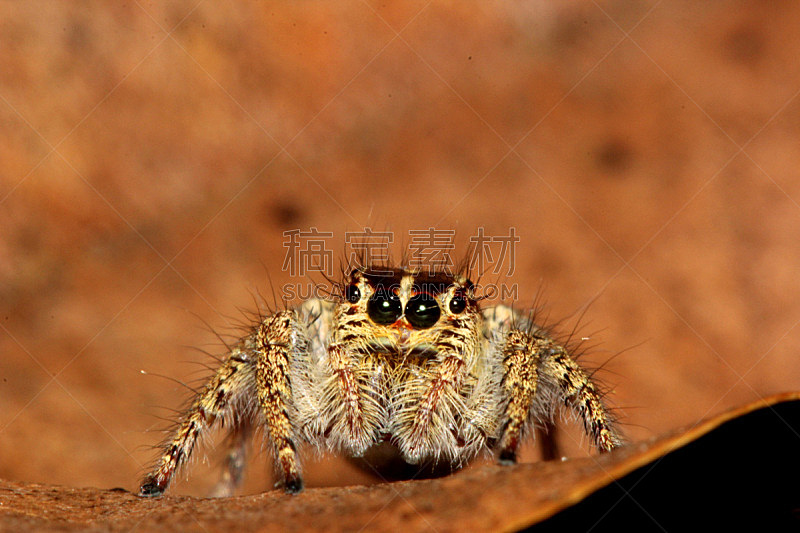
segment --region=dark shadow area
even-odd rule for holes
[[[707,527],[709,531],[740,530],[749,526],[758,526],[758,531],[800,531],[800,453],[800,401],[790,401],[763,408],[728,422],[695,441],[632,472],[573,506],[529,529],[533,531],[690,531]]]
[[[410,464],[403,460],[398,450],[394,445],[385,442],[367,449],[363,457],[349,458],[348,460],[361,469],[379,479],[387,481],[396,481],[420,479],[434,479],[450,475],[461,468],[457,465],[451,465],[445,461],[435,462],[429,461],[418,464]]]

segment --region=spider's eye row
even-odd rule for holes
[[[459,314],[465,310],[467,305],[467,301],[465,297],[462,293],[457,292],[450,301],[449,306],[450,311],[454,314]]]
[[[392,324],[400,318],[403,313],[401,300],[397,295],[390,291],[378,289],[370,298],[367,305],[367,312],[371,320],[377,324],[384,325]]]
[[[361,293],[357,285],[353,283],[344,288],[344,296],[347,301],[351,303],[357,303],[361,297]]]
[[[411,298],[406,305],[405,315],[410,324],[416,328],[421,329],[425,329],[434,325],[440,318],[441,312],[437,302],[430,294],[422,293]]]

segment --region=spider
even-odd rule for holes
[[[197,441],[215,425],[229,426],[233,442],[227,482],[234,489],[241,479],[241,452],[253,428],[263,427],[285,492],[298,493],[304,488],[297,447],[303,443],[360,458],[373,446],[389,442],[405,462],[442,461],[459,466],[483,451],[493,450],[502,464],[515,463],[519,444],[536,427],[551,422],[556,405],[566,403],[579,417],[595,448],[609,452],[623,441],[597,387],[566,348],[527,315],[504,305],[482,309],[473,283],[462,273],[384,266],[356,268],[346,275],[335,301],[317,298],[263,316],[229,353],[179,421],[174,436],[162,445],[162,454],[139,488],[139,495],[149,497],[164,494],[177,470],[189,459]]]

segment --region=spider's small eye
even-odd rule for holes
[[[466,299],[464,295],[460,293],[456,293],[450,301],[449,306],[449,310],[454,314],[459,314],[465,310],[467,305]]]
[[[344,288],[344,296],[347,301],[351,303],[356,303],[360,300],[361,296],[361,292],[356,284],[351,284]]]
[[[392,324],[402,316],[402,304],[400,298],[395,294],[386,290],[377,290],[370,298],[367,305],[367,311],[371,320],[377,324],[384,325]]]
[[[423,293],[413,297],[408,301],[405,311],[405,315],[410,324],[416,328],[421,329],[425,329],[431,327],[439,320],[441,313],[438,303],[432,296]]]

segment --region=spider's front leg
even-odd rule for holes
[[[256,380],[259,400],[265,417],[269,436],[274,448],[276,460],[282,476],[284,490],[289,493],[297,493],[304,489],[297,456],[295,431],[289,417],[289,407],[292,401],[292,394],[290,380],[290,352],[298,349],[303,351],[307,350],[307,341],[300,330],[295,312],[287,310],[276,314],[259,325],[255,337],[255,350],[257,354],[257,367]]]
[[[163,443],[161,456],[153,471],[143,479],[138,495],[146,497],[158,497],[168,488],[175,473],[190,457],[199,437],[218,423],[233,426],[233,432],[241,424],[246,424],[239,413],[233,409],[242,403],[242,399],[252,392],[254,376],[253,358],[244,341],[233,349],[221,366],[194,400],[186,413],[181,419],[173,438]]]
[[[233,445],[241,451],[251,423],[253,396],[257,396],[287,492],[297,493],[303,488],[297,459],[294,432],[289,416],[289,409],[292,399],[289,377],[289,357],[292,350],[305,350],[305,340],[294,311],[282,311],[266,318],[256,327],[255,332],[234,348],[194,401],[181,420],[173,438],[164,444],[162,455],[153,471],[144,478],[138,495],[148,497],[160,496],[168,487],[176,471],[189,459],[199,437],[218,423],[232,426]],[[240,465],[233,465],[233,484],[241,477]]]
[[[555,394],[578,413],[595,446],[601,451],[609,451],[620,445],[622,440],[614,427],[613,421],[603,403],[599,392],[583,369],[574,361],[565,348],[534,326],[530,332],[517,329],[513,329],[508,333],[502,348],[505,377],[502,386],[508,401],[502,415],[502,433],[498,444],[500,462],[505,463],[514,463],[521,436],[534,421],[536,417],[549,416],[549,408],[545,414],[533,412],[537,405],[537,393],[542,394],[540,383],[552,386]]]

